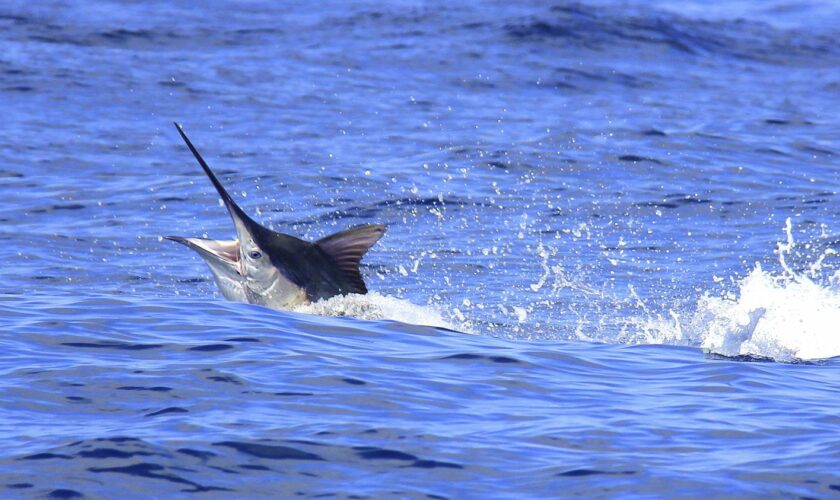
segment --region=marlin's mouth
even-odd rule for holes
[[[180,243],[192,249],[198,253],[209,263],[217,263],[241,276],[242,274],[240,255],[240,247],[239,240],[215,240],[203,238],[188,238],[177,236],[165,236],[163,238]]]

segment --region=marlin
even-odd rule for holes
[[[237,238],[233,240],[219,240],[170,236],[164,238],[180,243],[197,252],[208,265],[223,296],[230,300],[262,305],[270,308],[288,310],[297,306],[340,295],[368,293],[359,269],[362,257],[385,233],[386,226],[381,224],[369,224],[353,227],[313,242],[306,241],[290,235],[271,230],[255,222],[237,205],[188,138],[180,124],[175,122],[177,130],[220,196],[233,222]]]

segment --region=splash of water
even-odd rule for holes
[[[693,312],[684,321],[674,312],[670,322],[657,317],[646,321],[647,340],[653,343],[669,343],[697,345],[711,353],[733,356],[747,355],[772,358],[781,361],[812,360],[840,356],[840,332],[837,327],[840,323],[840,271],[829,277],[827,284],[821,284],[819,274],[824,258],[837,252],[828,248],[806,271],[796,271],[788,265],[787,259],[796,246],[792,233],[792,225],[789,218],[785,225],[786,241],[778,244],[777,251],[781,272],[775,274],[764,270],[758,263],[747,276],[737,281],[737,290],[717,296],[706,293],[699,299]]]
[[[455,313],[447,314],[440,308],[433,305],[421,306],[402,299],[373,292],[364,295],[354,294],[339,296],[300,306],[294,310],[299,312],[324,316],[343,317],[350,317],[366,320],[390,320],[419,325],[438,327],[461,331],[470,332],[469,322],[463,316]]]
[[[836,288],[822,286],[804,275],[790,275],[775,276],[765,271],[758,264],[749,275],[740,281],[738,293],[719,297],[704,296],[698,302],[698,306],[688,328],[699,337],[704,348],[712,352],[729,356],[742,355],[758,355],[785,361],[800,359],[816,359],[840,356],[840,332],[836,329],[840,322],[840,294]]]

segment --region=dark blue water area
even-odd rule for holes
[[[0,206],[0,494],[3,498],[280,497],[399,498],[684,497],[840,497],[840,334],[840,182],[837,178],[840,129],[840,8],[829,0],[593,2],[202,2],[5,2],[0,5]],[[179,121],[241,206],[260,223],[310,241],[363,222],[388,224],[388,233],[363,259],[369,295],[340,297],[283,312],[224,300],[200,257],[162,235],[233,238],[231,220],[171,123]]]

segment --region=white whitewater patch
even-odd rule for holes
[[[792,275],[773,276],[757,265],[749,275],[740,281],[738,293],[720,297],[704,296],[698,301],[697,309],[685,330],[699,337],[702,347],[712,352],[729,356],[740,355],[764,356],[784,361],[820,359],[840,356],[840,290],[834,286],[822,286],[806,276]],[[830,281],[836,285],[839,278],[836,274]]]
[[[786,260],[795,247],[789,218],[786,224],[786,242],[778,244],[777,251],[782,272],[774,274],[764,270],[758,263],[747,276],[737,281],[737,290],[717,296],[706,293],[697,302],[693,312],[684,319],[671,310],[670,317],[648,318],[632,326],[644,333],[636,338],[636,342],[698,345],[709,352],[729,356],[747,355],[772,358],[781,361],[812,360],[840,356],[840,272],[835,272],[824,285],[819,282],[820,271],[825,258],[837,253],[829,248],[806,271],[796,272],[789,267]]]
[[[445,312],[433,305],[422,306],[414,304],[406,300],[384,295],[375,292],[371,292],[365,295],[353,294],[342,296],[337,296],[310,304],[300,306],[294,311],[310,314],[335,317],[351,317],[364,320],[391,320],[411,324],[445,328],[459,331],[470,332],[469,324],[463,316],[456,309],[451,319],[447,319]]]

